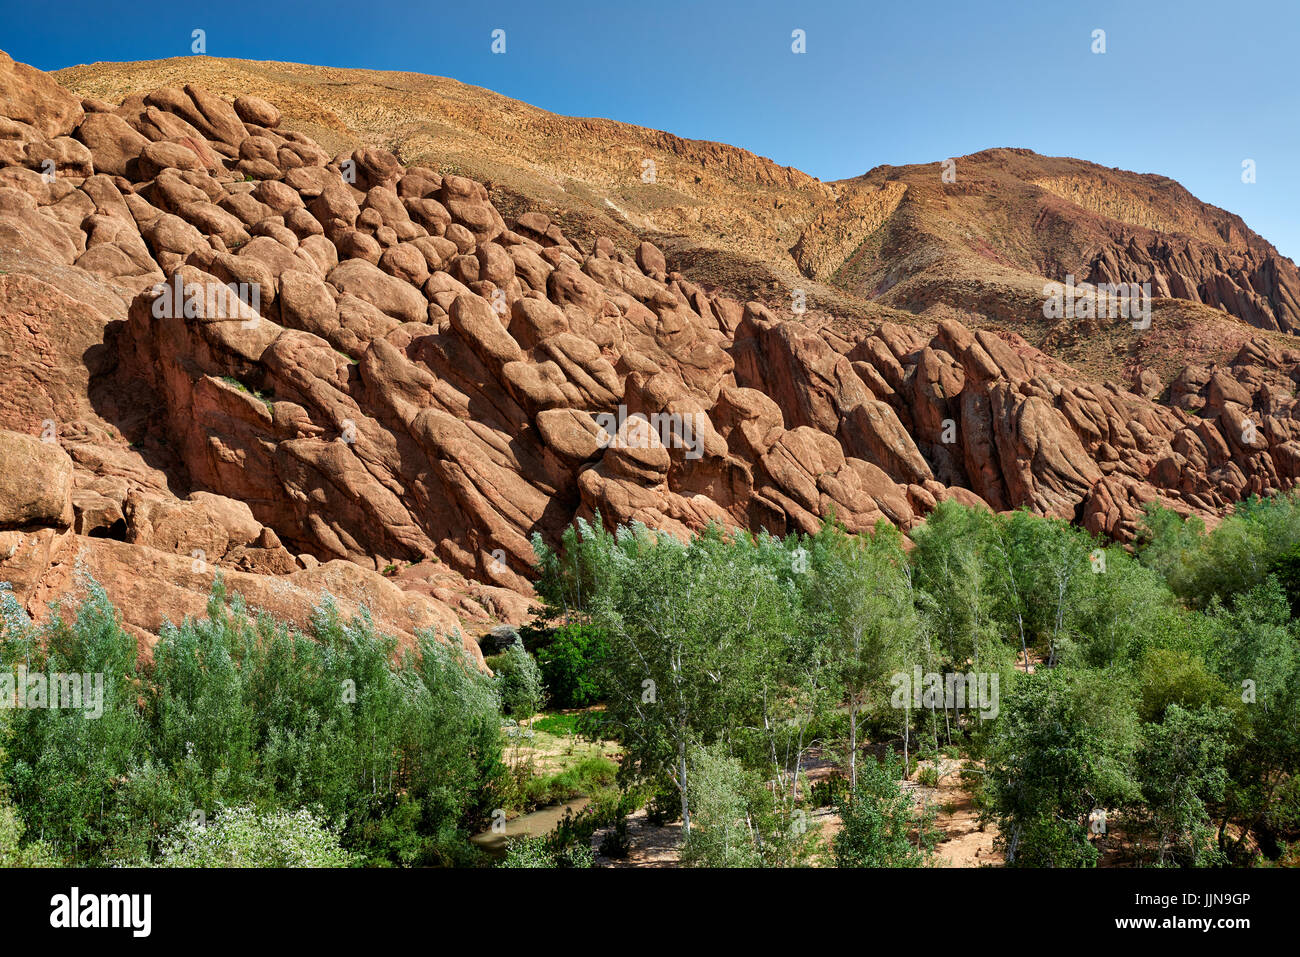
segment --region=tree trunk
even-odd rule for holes
[[[679,787],[681,799],[683,826],[683,836],[688,838],[690,831],[690,815],[687,785],[687,765],[685,743],[684,741],[679,744]]]
[[[1029,672],[1029,666],[1026,641],[1024,631],[1023,618],[1019,610],[1017,614],[1019,634],[1021,640],[1025,671],[1027,675]]]
[[[850,783],[851,789],[856,789],[856,766],[857,744],[856,721],[857,708],[856,703],[850,705]]]
[[[910,741],[910,708],[905,705],[904,749],[904,780],[910,779],[909,745]]]

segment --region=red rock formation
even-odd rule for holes
[[[1078,380],[1019,338],[944,321],[935,329],[886,324],[853,342],[819,324],[778,318],[758,303],[738,304],[671,272],[653,244],[622,251],[603,237],[584,253],[540,213],[506,224],[479,182],[402,164],[381,149],[330,158],[303,135],[280,130],[276,107],[251,97],[229,103],[195,88],[166,89],[113,106],[74,103],[46,76],[0,60],[0,98],[11,145],[0,158],[0,302],[0,344],[16,359],[0,388],[0,443],[10,475],[0,490],[0,573],[34,611],[67,584],[78,561],[99,575],[142,635],[201,606],[215,569],[255,604],[300,619],[326,588],[398,633],[526,616],[533,534],[552,540],[577,517],[643,523],[684,535],[710,524],[812,532],[829,513],[857,532],[883,519],[908,529],[943,499],[1057,515],[1118,539],[1132,536],[1144,501],[1211,515],[1243,496],[1291,485],[1300,473],[1300,426],[1294,416],[1300,354],[1254,340],[1224,369],[1186,368],[1165,390],[1147,374],[1130,389]],[[75,142],[52,180],[28,144]]]

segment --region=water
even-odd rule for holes
[[[491,828],[474,836],[471,840],[478,847],[494,857],[505,856],[507,841],[524,837],[538,837],[546,835],[558,825],[570,808],[575,815],[590,803],[590,798],[582,797],[570,801],[540,809],[506,821],[504,832],[493,832]]]

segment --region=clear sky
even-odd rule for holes
[[[209,55],[432,73],[479,85],[558,113],[604,117],[736,145],[830,181],[857,175],[876,165],[929,162],[997,146],[1022,147],[1175,178],[1201,199],[1236,213],[1289,257],[1300,258],[1300,0],[1140,2],[948,2],[818,2],[647,0],[461,3],[367,0],[207,4],[65,0],[57,5],[0,0],[0,50],[45,70],[95,61],[141,60],[191,54],[191,31],[205,29]],[[506,30],[506,54],[490,52],[494,29]],[[806,54],[790,50],[795,28],[806,33]],[[1256,183],[1242,183],[1242,162],[1255,160]],[[1096,29],[1105,30],[1106,53],[1091,52]]]

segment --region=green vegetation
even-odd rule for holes
[[[38,840],[24,841],[25,827],[15,808],[10,804],[4,782],[0,780],[0,867],[43,867],[56,866],[57,862],[47,844]],[[0,711],[0,744],[7,738],[5,727],[5,713]],[[4,752],[0,747],[0,764],[4,763]]]
[[[1247,501],[1212,532],[1157,507],[1149,509],[1135,553],[1098,541],[1077,528],[1022,511],[1002,516],[943,502],[912,535],[912,549],[884,522],[870,535],[852,536],[829,521],[817,535],[779,538],[709,529],[685,543],[640,526],[609,531],[579,522],[554,550],[535,540],[550,630],[532,639],[552,694],[581,680],[604,709],[579,718],[622,746],[619,783],[653,794],[652,818],[683,821],[683,862],[727,867],[818,862],[862,866],[924,864],[935,842],[931,824],[899,783],[915,774],[916,758],[967,757],[962,779],[1012,865],[1091,866],[1111,852],[1128,864],[1198,866],[1278,860],[1300,833],[1300,632],[1291,614],[1300,564],[1300,496]],[[810,813],[833,802],[844,825],[826,855],[806,826]],[[813,758],[834,760],[839,773],[827,784],[807,787],[805,771]],[[902,759],[863,757],[866,745],[896,747]],[[921,784],[938,785],[938,771],[927,764]]]
[[[587,624],[573,623],[556,629],[546,636],[545,643],[537,652],[537,660],[554,706],[562,708],[583,708],[602,700],[602,690],[598,684],[599,668],[607,650],[607,640],[602,630]]]
[[[537,663],[518,641],[501,653],[485,661],[494,672],[503,714],[518,720],[530,718],[541,710],[544,700],[544,693],[542,675]]]
[[[274,404],[274,398],[270,394],[257,390],[251,388],[238,379],[232,376],[223,376],[222,381],[239,391],[260,400],[269,412],[273,412]]]
[[[567,767],[551,773],[541,771],[532,763],[517,763],[514,768],[515,774],[513,786],[503,796],[504,806],[513,810],[529,811],[585,796],[600,795],[615,791],[618,766],[615,762],[598,754],[592,754],[577,759]]]
[[[159,865],[167,867],[347,867],[353,856],[340,848],[337,835],[307,809],[294,812],[279,810],[261,815],[250,807],[219,809],[217,818],[211,824],[195,820],[180,824],[163,843]]]
[[[573,737],[579,734],[579,715],[570,713],[568,714],[553,714],[533,720],[531,727],[536,731],[540,731],[559,737]]]
[[[616,856],[625,852],[618,836],[621,824],[625,836],[626,815],[644,800],[641,792],[634,790],[623,794],[611,791],[603,792],[577,814],[570,807],[554,830],[544,838],[521,838],[509,843],[506,859],[499,866],[519,868],[587,868],[594,864],[594,855],[591,848],[595,832],[604,827],[613,827],[613,835],[601,841],[602,854],[612,849]]]
[[[938,837],[925,795],[940,784],[940,757],[961,761],[960,779],[1012,866],[1241,866],[1295,863],[1300,817],[1300,630],[1293,616],[1300,578],[1300,494],[1246,502],[1212,531],[1153,506],[1133,550],[1103,543],[1071,525],[1018,512],[1000,516],[945,501],[906,540],[887,523],[856,537],[829,521],[817,534],[778,538],[709,528],[686,543],[638,525],[613,531],[578,521],[554,549],[535,540],[543,615],[482,673],[458,647],[429,634],[402,652],[363,613],[346,621],[326,595],[303,633],[249,612],[217,582],[205,617],[164,628],[150,662],[143,662],[99,585],[83,580],[84,597],[37,625],[0,589],[0,675],[18,669],[103,675],[102,710],[21,708],[0,711],[0,864],[466,865],[487,863],[467,838],[499,815],[590,797],[547,836],[512,842],[502,866],[590,867],[598,829],[602,854],[627,855],[637,809],[653,827],[681,820],[681,863],[706,866],[920,866],[931,863]],[[830,808],[842,825],[828,841],[821,826]],[[568,713],[536,716],[547,699]]]
[[[590,868],[594,861],[594,855],[589,847],[576,843],[559,850],[554,849],[551,842],[547,838],[526,837],[511,842],[505,858],[499,866],[505,868]]]
[[[806,813],[769,787],[763,778],[718,742],[709,747],[694,747],[690,753],[688,793],[691,826],[686,830],[681,859],[686,865],[718,867],[796,866],[808,863],[819,848],[819,831],[808,827]]]
[[[221,808],[253,808],[260,828],[279,828],[279,814],[311,809],[362,864],[460,864],[477,858],[467,836],[486,821],[505,781],[499,708],[493,683],[454,645],[424,634],[417,649],[398,654],[393,640],[376,634],[366,614],[345,621],[330,598],[324,597],[305,635],[263,616],[253,617],[217,583],[204,619],[164,628],[148,665],[136,658],[136,638],[124,630],[99,584],[84,580],[85,600],[38,625],[29,621],[9,593],[0,592],[3,629],[0,668],[103,675],[103,716],[89,717],[83,709],[17,709],[10,712],[0,776],[28,834],[40,835],[58,862],[83,865],[160,861],[173,852],[185,861],[190,839],[177,828],[201,815],[217,827],[211,839],[226,840]]]
[[[835,802],[843,825],[831,845],[834,861],[837,867],[917,867],[926,863],[938,837],[932,828],[933,812],[925,813],[917,821],[911,799],[899,788],[903,765],[891,750],[883,762],[868,759],[860,774],[856,788],[841,795]]]

